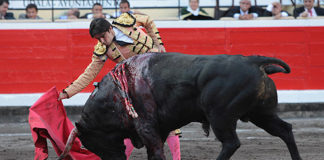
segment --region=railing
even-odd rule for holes
[[[25,12],[25,8],[29,3],[33,3],[37,5],[39,10],[39,15],[45,19],[53,22],[57,20],[59,16],[71,8],[79,8],[81,15],[86,14],[84,13],[89,12],[93,4],[97,2],[102,4],[105,12],[112,14],[118,11],[118,5],[121,0],[10,0],[9,11],[14,12],[16,17],[20,14]],[[129,0],[131,4],[132,9],[140,10],[151,15],[152,14],[160,14],[160,16],[155,16],[159,19],[161,16],[163,20],[180,20],[180,11],[182,7],[186,7],[188,4],[188,0]],[[226,1],[214,0],[200,0],[200,7],[206,9],[208,13],[217,20],[224,16],[224,9],[230,9],[231,7],[239,5],[239,0]],[[296,5],[301,5],[303,2],[303,0],[280,0],[280,3],[285,6],[296,8]],[[252,5],[262,7],[264,7],[269,4],[272,0],[252,0]],[[317,5],[324,4],[324,0],[316,1]],[[165,14],[166,16],[162,15]]]

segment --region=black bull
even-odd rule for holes
[[[278,72],[289,73],[291,68],[283,61],[274,58],[258,56],[224,55],[205,56],[201,55],[188,55],[176,53],[165,53],[161,54],[151,53],[133,57],[117,65],[125,65],[125,72],[129,89],[129,96],[135,109],[138,114],[138,118],[132,118],[126,111],[123,98],[110,73],[105,76],[85,104],[81,118],[76,124],[78,136],[85,147],[99,156],[103,159],[127,159],[124,153],[125,149],[123,140],[129,137],[136,148],[147,147],[148,159],[165,159],[163,151],[163,145],[170,131],[181,127],[191,122],[201,122],[204,130],[208,136],[210,125],[217,138],[222,144],[222,149],[217,159],[229,159],[241,145],[236,132],[237,120],[249,121],[273,135],[281,138],[286,144],[293,159],[301,159],[292,132],[292,126],[279,118],[276,113],[277,101],[277,92],[274,82],[267,75]]]

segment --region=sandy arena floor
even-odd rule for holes
[[[237,150],[232,158],[234,160],[251,160],[255,159],[260,160],[286,160],[291,159],[287,147],[280,138],[269,136],[269,134],[249,123],[243,123],[239,122],[237,131],[241,142],[241,147]],[[34,147],[28,123],[0,123],[0,160],[30,160],[34,158]],[[324,118],[315,118],[309,119],[299,118],[297,119],[284,119],[288,122],[293,124],[295,138],[301,155],[304,160],[324,160]],[[203,132],[199,123],[192,123],[182,128],[181,148],[182,160],[203,160],[216,159],[217,156],[220,150],[221,145],[211,133],[210,137],[205,137]],[[135,149],[132,154],[131,160],[139,160],[146,159],[146,152],[144,148],[140,149]],[[49,143],[50,151],[49,160],[54,160],[57,156]],[[166,144],[165,146],[165,152],[167,159],[171,159],[170,153]]]

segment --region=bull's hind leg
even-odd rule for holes
[[[268,132],[270,134],[274,136],[280,137],[286,144],[293,160],[301,160],[301,158],[299,154],[292,130],[292,125],[284,121],[274,114],[272,115],[264,115],[252,114],[254,115],[250,116],[250,120],[252,123]]]
[[[219,160],[226,160],[231,158],[231,157],[240,146],[240,142],[237,135],[236,130],[236,126],[239,115],[242,115],[245,110],[248,109],[245,104],[247,98],[251,95],[247,92],[250,90],[239,88],[241,89],[237,91],[232,89],[232,85],[229,83],[225,85],[218,80],[220,79],[215,79],[214,81],[210,81],[205,87],[201,94],[201,100],[203,107],[203,109],[217,139],[222,143],[222,149],[220,153],[217,158]]]
[[[222,144],[222,149],[218,157],[217,156],[217,160],[225,160],[229,159],[240,146],[240,142],[237,135],[236,131],[236,122],[231,120],[227,121],[226,122],[226,118],[222,118],[218,117],[217,118],[212,120],[211,126],[215,135],[217,138]]]

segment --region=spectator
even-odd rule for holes
[[[103,13],[103,8],[101,4],[99,3],[94,3],[92,8],[92,12],[91,13],[87,13],[83,16],[81,18],[91,19],[98,18],[110,18],[111,16],[109,14]]]
[[[6,12],[8,11],[9,3],[9,1],[7,0],[0,0],[0,19],[15,19],[14,16],[14,14],[10,12]]]
[[[297,17],[305,17],[303,18],[310,17],[323,16],[324,14],[324,9],[319,7],[314,7],[314,0],[304,0],[304,6],[297,8],[294,10],[294,15],[295,19]]]
[[[131,14],[144,14],[140,12],[135,10],[133,11],[130,10],[130,4],[128,0],[121,0],[120,4],[119,5],[119,11],[114,13],[115,14],[111,17],[116,18],[118,18],[122,13],[126,13],[127,12]]]
[[[38,13],[38,9],[36,5],[34,4],[28,4],[25,10],[26,12],[26,14],[21,14],[19,15],[19,19],[43,19],[37,15]]]
[[[259,16],[258,11],[256,7],[251,7],[251,1],[249,0],[240,0],[240,5],[239,7],[235,7],[229,10],[227,14],[224,16],[228,17],[232,17],[236,19],[243,20],[249,20],[257,18]]]
[[[207,12],[203,9],[199,7],[199,0],[189,0],[189,6],[186,8],[182,8],[181,11],[181,19],[184,20],[212,20],[213,18],[209,16]]]
[[[274,2],[270,4],[269,4],[266,9],[264,13],[264,16],[271,16],[275,18],[273,19],[279,19],[283,17],[287,17],[290,16],[288,12],[287,11],[283,11],[282,8],[281,4],[278,2]]]
[[[80,17],[80,13],[79,9],[75,8],[71,8],[73,9],[68,10],[66,14],[67,15],[60,16],[59,19],[78,19]]]

